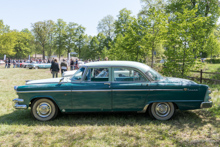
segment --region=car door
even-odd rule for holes
[[[83,77],[82,82],[76,83],[73,82],[72,89],[73,97],[72,99],[73,107],[72,107],[74,111],[91,111],[95,112],[104,111],[111,111],[111,87],[110,76],[109,74],[111,70],[111,68],[93,67],[88,67]],[[77,80],[77,74],[79,77],[81,73],[78,73],[78,71],[74,74]]]
[[[125,67],[112,67],[112,82],[111,86],[112,90],[113,106],[113,111],[140,111],[144,108],[149,90],[148,85],[149,81],[141,72],[136,69],[129,68]]]

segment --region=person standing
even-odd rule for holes
[[[62,63],[61,61],[61,66],[60,64],[61,70],[61,74],[63,74],[63,72],[68,70],[68,67],[66,62],[64,58]]]
[[[8,68],[10,68],[11,61],[9,57],[8,64]]]
[[[76,61],[75,68],[78,69],[79,69],[78,64],[78,59],[76,59]]]
[[[6,58],[5,63],[5,68],[8,68],[8,58]]]
[[[13,68],[15,68],[16,63],[16,59],[14,59],[13,62]]]
[[[72,60],[71,58],[70,63],[71,70],[73,70],[74,64],[73,58]]]
[[[58,73],[60,69],[59,68],[59,64],[57,63],[57,59],[54,59],[54,63],[52,64],[51,65],[50,70],[54,79],[55,75],[57,79],[58,76]]]

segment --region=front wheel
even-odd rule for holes
[[[47,121],[53,119],[57,116],[58,112],[58,108],[57,107],[52,101],[48,99],[42,98],[43,99],[38,99],[34,101],[31,107],[31,111],[34,118],[40,121]]]
[[[154,118],[158,120],[167,120],[173,117],[173,116],[175,112],[175,107],[173,103],[171,102],[158,102],[151,104],[148,110],[149,114],[152,118]]]

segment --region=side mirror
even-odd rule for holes
[[[61,81],[65,78],[63,77],[62,77],[59,82],[58,84],[61,84]]]

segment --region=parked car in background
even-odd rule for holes
[[[82,65],[86,64],[82,61],[78,61],[78,63],[79,69]]]
[[[50,79],[37,80],[27,81],[25,85],[15,87],[18,97],[12,101],[16,102],[14,106],[17,109],[26,109],[31,107],[31,112],[34,118],[41,121],[47,121],[55,118],[59,111],[63,113],[72,112],[119,112],[132,111],[140,113],[148,112],[152,118],[160,120],[168,120],[174,116],[176,109],[185,110],[208,108],[212,107],[211,97],[209,95],[211,92],[207,85],[198,84],[190,80],[178,78],[166,77],[161,76],[160,74],[148,66],[139,62],[125,61],[103,61],[99,62],[93,62],[85,64],[78,70],[75,73],[72,77],[66,77]]]
[[[63,72],[62,77],[72,77],[74,75],[77,70],[73,70],[71,71],[67,71]]]
[[[51,67],[51,63],[31,63],[27,65],[27,68],[31,69],[35,68],[33,69],[47,69]]]
[[[0,65],[2,65],[6,63],[2,60],[0,60]]]

